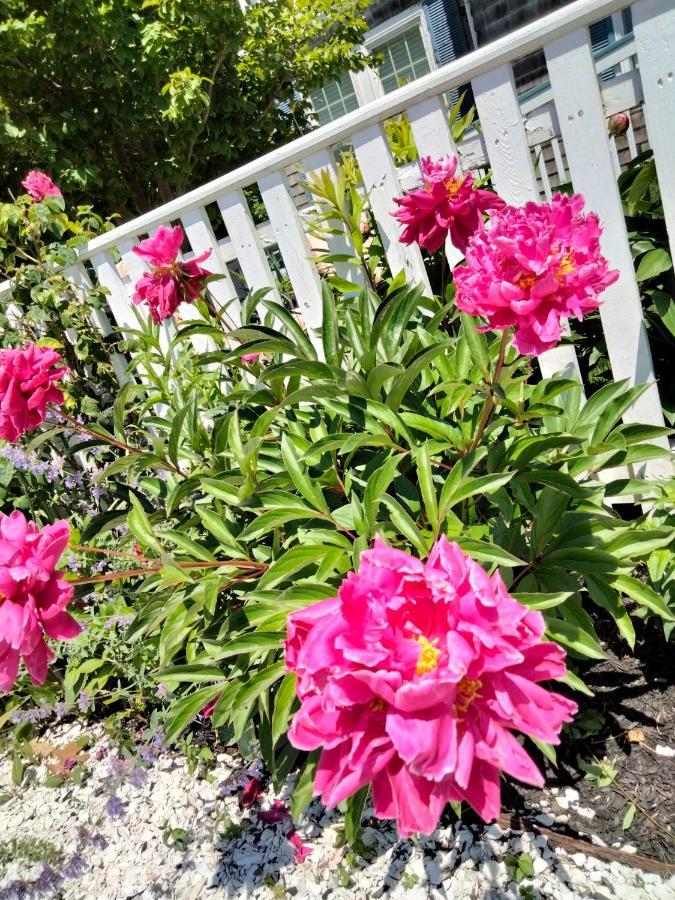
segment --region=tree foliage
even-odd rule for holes
[[[79,192],[100,209],[133,215],[202,183],[301,133],[311,125],[311,111],[305,98],[308,91],[346,69],[364,65],[360,43],[367,27],[362,14],[367,0],[265,0],[243,13],[237,0],[113,0],[65,0],[57,4],[37,4],[19,0],[1,0],[0,5],[0,193],[16,187],[27,168],[45,168],[72,195]]]

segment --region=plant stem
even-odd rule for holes
[[[220,561],[190,561],[174,562],[177,567],[184,570],[188,570],[196,568],[210,568],[228,566],[248,570],[252,575],[259,574],[267,570],[268,565],[247,560],[222,560]],[[77,586],[117,580],[129,577],[134,577],[158,573],[163,568],[164,564],[158,561],[153,560],[154,565],[108,573],[86,579],[74,579],[70,583]],[[242,572],[238,579],[244,577]]]
[[[465,456],[477,448],[490,421],[496,407],[494,399],[494,386],[498,380],[504,365],[506,351],[510,334],[510,329],[505,329],[502,334],[498,358],[495,370],[489,382],[489,390],[482,410],[479,419],[474,437],[471,443],[463,455]]]
[[[65,419],[72,426],[70,430],[91,437],[102,440],[113,446],[123,450],[127,453],[141,455],[144,451],[139,448],[134,447],[109,435],[97,431],[81,423],[76,419],[64,412],[60,408],[50,405],[49,410]],[[188,477],[176,466],[166,459],[162,459],[162,465],[182,478]]]

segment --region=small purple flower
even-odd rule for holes
[[[91,573],[94,574],[103,572],[107,566],[107,560],[103,559],[91,566]]]
[[[34,883],[35,887],[39,893],[46,893],[49,891],[57,891],[62,888],[64,879],[60,873],[47,864],[43,864],[43,868],[38,878]]]
[[[103,493],[103,489],[100,485],[96,484],[92,486],[91,491],[92,498],[97,502],[99,501]]]
[[[140,788],[146,784],[148,778],[146,770],[140,766],[135,766],[130,773],[128,780],[131,785],[136,788]]]
[[[54,709],[54,713],[57,721],[63,718],[67,710],[67,704],[63,701],[58,701],[55,705]]]
[[[106,849],[108,845],[107,839],[101,834],[96,833],[92,835],[90,840],[91,846],[97,849]]]
[[[105,809],[107,816],[111,819],[115,819],[122,818],[126,812],[125,806],[121,799],[115,794],[111,794],[107,801]]]
[[[81,878],[88,870],[88,866],[84,858],[80,854],[76,853],[69,860],[63,870],[65,877],[69,879],[74,879]]]
[[[114,779],[120,779],[125,776],[129,761],[122,758],[116,755],[110,755],[108,762],[108,768],[110,777]]]
[[[78,699],[78,706],[80,711],[84,713],[88,710],[90,703],[90,698],[89,694],[85,692],[80,692]]]
[[[157,687],[156,694],[157,698],[164,699],[169,695],[169,691],[167,686],[163,683],[159,683]]]

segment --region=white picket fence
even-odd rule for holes
[[[399,243],[399,226],[391,214],[408,178],[395,165],[383,125],[389,117],[404,113],[410,121],[420,155],[436,157],[458,152],[464,169],[491,169],[496,190],[510,204],[548,197],[557,184],[570,180],[604,224],[603,252],[622,276],[604,295],[601,317],[614,378],[651,385],[624,418],[657,426],[664,423],[616,179],[620,165],[615,141],[607,136],[606,117],[617,110],[645,114],[648,143],[654,152],[671,247],[675,249],[675,5],[674,0],[639,0],[631,5],[635,32],[594,60],[588,29],[591,24],[626,7],[625,0],[577,0],[563,8],[183,196],[92,240],[79,250],[79,262],[68,270],[69,279],[84,287],[94,279],[107,288],[110,313],[119,327],[138,326],[129,296],[144,267],[131,248],[161,224],[182,223],[194,254],[212,249],[208,266],[225,277],[211,285],[212,294],[236,322],[239,305],[228,263],[236,259],[248,289],[269,288],[274,295],[278,288],[265,245],[277,246],[306,327],[313,330],[321,325],[321,285],[303,216],[288,177],[288,171],[335,170],[334,146],[352,144],[392,272],[404,269],[411,282],[429,285],[420,249]],[[471,82],[481,127],[456,148],[449,127],[445,93]],[[518,103],[511,62],[543,47],[551,81]],[[562,345],[539,359],[544,374],[579,372],[574,347]],[[242,190],[257,183],[270,221],[256,228]],[[229,237],[217,242],[206,208],[216,203]],[[96,311],[92,319],[104,335],[111,331],[108,316]],[[621,74],[607,83],[598,81],[598,73],[618,65]],[[632,125],[626,138],[629,157],[639,152]],[[332,251],[346,252],[345,240],[330,238]],[[184,305],[180,314],[196,314]],[[124,263],[117,266],[116,250]]]

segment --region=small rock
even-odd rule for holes
[[[622,852],[629,854],[636,854],[637,852],[637,848],[633,845],[629,844],[625,844],[627,845],[624,845],[620,848]]]
[[[564,809],[568,809],[570,801],[566,796],[560,796],[556,797],[556,801],[557,805]]]
[[[582,868],[585,866],[587,859],[586,855],[580,851],[575,853],[571,854],[571,858],[574,863],[577,867]]]
[[[544,827],[549,827],[555,823],[555,816],[549,813],[543,813],[536,816],[534,820],[536,822]]]
[[[481,863],[479,867],[480,873],[493,883],[497,881],[501,873],[501,867],[499,863],[493,860],[489,860]]]
[[[566,788],[564,792],[565,798],[570,802],[577,802],[579,799],[579,795],[578,791],[572,788]]]
[[[533,867],[535,875],[540,875],[547,871],[549,867],[547,862],[543,858],[539,857],[535,857],[533,860]]]
[[[663,745],[657,744],[655,747],[655,754],[666,757],[675,757],[675,749]]]
[[[484,833],[485,837],[495,839],[503,837],[504,833],[503,829],[497,823],[493,823],[485,829]]]

